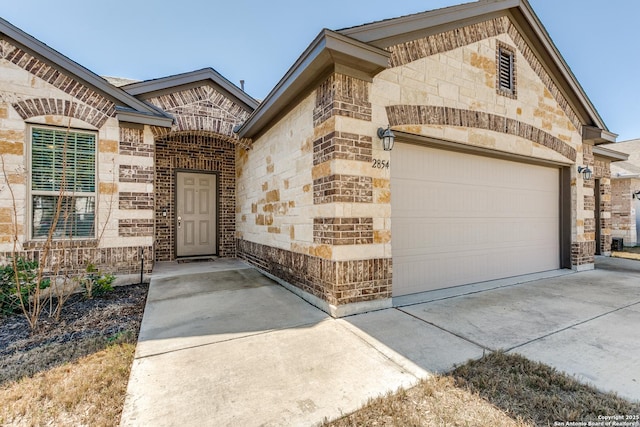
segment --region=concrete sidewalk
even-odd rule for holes
[[[600,257],[597,270],[573,274],[559,272],[531,282],[511,286],[507,280],[468,289],[467,295],[428,293],[412,299],[410,305],[334,320],[240,261],[232,260],[187,264],[161,264],[154,270],[121,423],[127,426],[200,425],[313,425],[360,408],[368,399],[402,387],[408,387],[435,372],[445,372],[471,358],[480,358],[485,351],[501,349],[521,353],[529,358],[547,363],[605,390],[613,390],[626,397],[640,400],[640,262]]]

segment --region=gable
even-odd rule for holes
[[[220,91],[208,84],[187,89],[179,90],[148,98],[147,101],[169,113],[174,117],[175,121],[174,131],[207,131],[228,137],[234,138],[233,128],[244,121],[251,114],[246,107],[226,96]]]
[[[66,95],[56,95],[50,91],[44,91],[34,87],[33,83],[28,87],[18,88],[17,84],[9,82],[14,92],[7,100],[23,120],[38,116],[55,115],[73,117],[100,128],[108,118],[115,117],[116,112],[115,103],[80,82],[62,73],[49,64],[37,58],[3,38],[0,42],[0,59],[6,61],[5,65],[0,66],[7,67],[13,66],[26,72],[61,91]]]
[[[469,128],[468,135],[449,133],[448,138],[459,139],[486,147],[512,151],[514,143],[503,136],[516,136],[559,154],[566,160],[576,161],[576,149],[582,141],[582,124],[576,113],[508,17],[504,16],[395,45],[386,48],[391,52],[391,68],[382,72],[374,79],[373,92],[378,103],[385,105],[389,124],[399,130],[406,130],[425,134],[424,130],[407,129],[405,125],[427,125],[439,129],[426,129],[429,136],[444,137],[442,127]],[[505,48],[514,53],[514,80],[516,84],[514,93],[505,93],[498,86],[498,51]],[[523,145],[517,150],[530,156],[532,150]],[[494,136],[474,130],[491,131],[498,133]],[[550,154],[538,149],[540,155],[548,159]]]

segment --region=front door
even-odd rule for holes
[[[178,172],[176,178],[176,234],[177,238],[176,253],[177,257],[213,255],[217,254],[216,229],[216,175],[210,174]]]

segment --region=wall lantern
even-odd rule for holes
[[[584,180],[590,180],[592,177],[592,170],[587,166],[579,166],[577,170],[578,170],[578,173],[582,173]]]
[[[640,191],[634,191],[636,192],[632,192],[632,198],[635,199],[640,200]]]
[[[395,135],[391,130],[389,125],[386,129],[382,128],[383,127],[378,128],[377,132],[377,136],[381,139],[384,151],[391,151],[394,145],[395,139]]]

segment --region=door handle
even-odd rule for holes
[[[181,227],[181,223],[182,219],[181,216],[178,216],[177,219],[177,227],[179,228]]]

